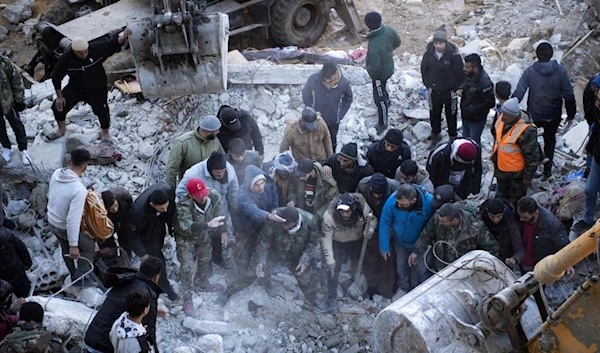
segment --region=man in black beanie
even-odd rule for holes
[[[529,91],[527,110],[532,116],[536,126],[543,128],[544,152],[549,161],[544,164],[544,179],[550,178],[553,158],[556,142],[556,134],[561,121],[563,101],[567,112],[565,131],[570,127],[575,116],[576,110],[576,103],[573,91],[566,68],[555,60],[551,60],[553,53],[553,48],[549,43],[545,42],[538,45],[536,52],[538,61],[528,67],[524,72],[513,95],[521,101],[528,89]]]
[[[375,142],[368,147],[367,158],[369,164],[373,167],[374,171],[382,173],[385,177],[393,179],[397,168],[406,160],[411,159],[411,150],[407,143],[403,139],[403,135],[401,131],[397,129],[390,129],[382,140]]]
[[[337,135],[340,121],[344,118],[352,103],[353,99],[353,95],[350,83],[343,75],[341,70],[334,62],[326,62],[320,71],[310,76],[305,85],[302,92],[302,96],[303,102],[306,106],[311,107],[317,112],[319,112],[326,123],[331,136],[333,150],[335,153],[337,142]]]
[[[463,61],[455,45],[447,41],[447,34],[444,24],[433,32],[433,41],[428,43],[421,64],[421,71],[423,83],[428,90],[429,107],[430,111],[430,119],[432,128],[431,143],[428,149],[432,149],[441,141],[441,117],[442,109],[445,108],[445,114],[448,126],[448,133],[450,138],[457,137],[457,108],[458,102],[456,92],[463,83],[465,76],[463,70]]]
[[[339,193],[355,192],[360,180],[367,176],[372,175],[374,172],[372,167],[358,151],[356,143],[349,143],[344,145],[339,153],[332,155],[329,159],[324,162],[324,172],[327,176],[331,175],[336,180]]]
[[[365,23],[369,29],[367,36],[369,40],[366,62],[366,68],[372,80],[374,100],[378,110],[378,114],[379,118],[377,127],[378,133],[384,131],[388,123],[388,113],[390,102],[386,86],[387,80],[393,75],[394,71],[393,50],[399,47],[401,43],[399,36],[393,28],[382,25],[381,15],[376,12],[368,12],[365,17]]]
[[[250,150],[254,149],[258,152],[260,156],[264,155],[264,149],[261,132],[255,120],[249,112],[241,109],[236,109],[226,105],[222,105],[219,109],[217,116],[221,122],[222,126],[217,135],[225,152],[229,150],[229,143],[232,139],[237,138],[241,139],[246,144],[246,150]]]

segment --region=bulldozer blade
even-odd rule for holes
[[[162,55],[163,68],[161,67],[159,58],[154,55],[153,46],[156,42],[156,32],[150,18],[128,23],[128,27],[132,30],[129,41],[136,65],[138,77],[144,97],[149,98],[171,97],[198,94],[219,92],[227,89],[227,59],[229,28],[229,20],[227,14],[207,14],[207,21],[194,21],[194,35],[198,50],[197,54],[175,55]],[[190,59],[192,55],[196,56],[197,63]],[[169,43],[163,43],[167,47],[177,44]]]

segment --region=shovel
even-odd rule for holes
[[[367,289],[368,285],[365,277],[361,276],[361,272],[366,251],[368,240],[366,237],[363,237],[363,241],[361,251],[357,268],[354,276],[354,280],[347,290],[347,294],[354,298],[358,298],[362,296]],[[370,216],[366,224],[365,229],[369,229],[371,221],[371,217]]]

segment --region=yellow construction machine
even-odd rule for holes
[[[600,352],[600,311],[599,274],[590,275],[554,313],[547,305],[542,286],[553,283],[562,277],[566,270],[590,256],[600,245],[600,219],[592,228],[558,252],[545,258],[536,265],[534,270],[517,279],[513,272],[498,259],[484,251],[473,251],[460,258],[379,313],[374,324],[374,351],[380,353],[412,352],[447,353],[587,353]]]

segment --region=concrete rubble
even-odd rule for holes
[[[32,8],[35,1],[33,0],[18,0],[6,6],[6,7],[3,11],[3,17],[9,22],[13,24],[18,24],[28,19],[32,16]]]
[[[309,75],[317,71],[318,67],[306,65],[275,65],[264,61],[229,67],[229,88],[227,92],[152,102],[139,102],[115,89],[108,93],[111,116],[111,134],[120,157],[106,165],[91,165],[84,174],[83,181],[98,191],[117,186],[125,187],[136,197],[146,187],[162,180],[167,162],[169,143],[176,134],[196,128],[203,116],[215,114],[221,105],[228,104],[251,112],[260,127],[265,145],[265,161],[272,159],[279,151],[279,146],[286,124],[299,117],[302,110],[301,89]],[[347,298],[345,292],[352,281],[349,265],[344,265],[340,278],[341,313],[335,317],[306,310],[294,277],[285,268],[278,268],[274,277],[282,289],[279,297],[271,299],[257,283],[233,297],[224,309],[212,304],[217,294],[195,293],[194,303],[201,315],[195,319],[186,317],[180,302],[172,303],[165,298],[163,304],[169,311],[168,316],[157,323],[159,347],[162,352],[304,352],[323,352],[352,353],[370,351],[374,314],[390,304],[390,300],[377,295],[373,300]],[[459,25],[456,35],[466,42],[460,49],[461,54],[478,53],[483,56],[483,64],[493,81],[508,80],[515,88],[523,71],[534,59],[533,43],[543,38],[554,45],[557,53],[566,49],[576,33],[572,18],[581,19],[582,11],[576,1],[563,1],[567,26],[559,22],[558,11],[536,1],[528,0],[509,6],[488,6],[484,14]],[[50,80],[30,87],[26,92],[27,109],[20,115],[32,143],[29,148],[34,164],[32,178],[42,179],[64,164],[64,155],[80,145],[99,145],[99,124],[89,105],[81,104],[68,114],[68,136],[51,143],[43,142],[42,135],[56,128],[51,108],[54,90]],[[34,264],[28,274],[39,292],[60,288],[67,272],[56,237],[49,232],[43,213],[47,184],[40,184],[25,197],[16,197],[20,181],[5,183],[13,199],[7,206],[8,213],[17,220],[20,230],[17,234],[25,241],[33,256]],[[419,67],[422,53],[402,53],[396,60],[396,72],[388,82],[391,102],[390,125],[402,130],[413,151],[413,158],[421,163],[430,155],[427,149],[431,133],[427,100],[420,93],[423,87]],[[376,133],[377,112],[372,101],[372,87],[366,71],[358,67],[344,67],[343,72],[353,86],[354,102],[340,126],[338,146],[354,141],[364,151],[370,143],[382,137]],[[85,288],[79,297],[85,304],[53,298],[48,305],[47,324],[59,332],[71,331],[78,338],[103,296],[97,289]],[[581,140],[587,133],[585,123],[580,123],[567,133],[558,132],[557,148],[565,154],[557,154],[555,161],[559,171],[578,170],[582,165]],[[167,237],[164,253],[167,260],[167,276],[177,289],[179,280],[179,264],[176,257],[174,238]],[[482,190],[486,190],[492,180],[493,168],[489,161],[493,139],[487,126],[482,137],[485,176]],[[564,286],[549,286],[555,304],[571,292]],[[211,283],[226,284],[226,275],[233,275],[216,267]],[[534,189],[557,188],[558,180],[554,184],[535,182]],[[523,26],[523,16],[534,22],[535,26]],[[20,158],[13,158],[8,166],[18,167]],[[45,297],[32,297],[45,304]],[[480,2],[494,4],[502,2],[486,0]],[[419,1],[411,1],[411,6],[419,6]],[[443,122],[443,138],[448,139]]]

